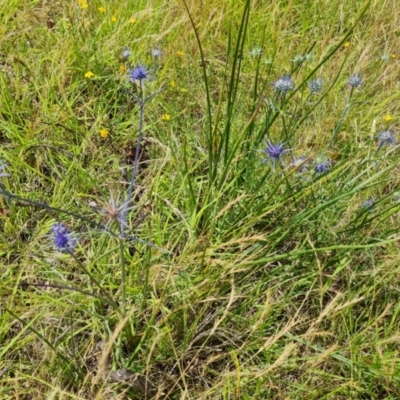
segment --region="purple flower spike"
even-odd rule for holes
[[[57,223],[53,225],[52,230],[54,237],[54,244],[56,249],[61,252],[65,252],[72,253],[77,242],[77,240],[67,229],[62,223]]]
[[[130,70],[129,73],[129,78],[131,82],[139,81],[141,84],[143,80],[147,79],[149,75],[149,72],[144,65],[140,65]]]

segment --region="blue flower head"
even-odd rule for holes
[[[362,85],[362,79],[361,74],[357,73],[351,75],[348,81],[348,83],[352,88],[356,88]]]
[[[149,72],[144,65],[139,65],[133,69],[129,70],[129,78],[131,82],[138,81],[139,81],[141,84],[143,80],[147,79],[149,75]]]
[[[323,80],[322,78],[318,78],[308,82],[308,86],[309,88],[311,93],[317,93],[321,91],[323,86]]]
[[[292,79],[291,76],[287,75],[281,75],[283,76],[278,79],[272,84],[275,89],[277,92],[285,95],[288,91],[290,91],[294,89],[294,84]]]
[[[314,166],[314,172],[317,174],[319,174],[327,172],[331,167],[331,161],[325,157],[323,156],[318,156],[315,161]]]
[[[61,252],[65,252],[72,253],[74,249],[78,239],[74,237],[62,223],[55,223],[52,228],[52,232],[54,236],[54,244],[56,249]]]
[[[284,144],[274,144],[267,140],[267,144],[265,150],[263,150],[267,157],[265,161],[270,160],[268,159],[273,160],[274,166],[276,162],[281,160],[281,156],[289,150],[284,149]]]
[[[383,145],[387,145],[387,146],[395,144],[396,142],[394,135],[394,132],[391,130],[384,130],[380,132],[376,137],[378,140],[378,144],[379,148],[383,146]]]

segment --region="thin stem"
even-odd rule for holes
[[[139,127],[138,136],[135,155],[134,164],[131,177],[130,184],[128,191],[127,199],[125,203],[128,205],[131,200],[133,191],[135,185],[135,181],[139,160],[141,140],[142,140],[142,133],[143,123],[144,109],[145,101],[139,99]],[[123,225],[127,224],[127,215],[128,209],[126,208],[123,213],[122,217]]]
[[[71,250],[66,250],[68,254],[70,254],[73,259],[77,262],[79,266],[88,276],[91,282],[98,287],[101,294],[105,296],[104,302],[105,300],[105,302],[113,307],[115,311],[122,315],[121,311],[119,307],[115,301],[106,293],[99,282],[93,276],[87,269],[83,264],[75,255]]]
[[[125,315],[126,309],[126,265],[124,251],[124,243],[122,237],[120,240],[119,238],[120,256],[121,280],[121,286],[122,284],[121,293],[121,310],[123,315]],[[121,226],[121,231],[123,228],[121,224]]]

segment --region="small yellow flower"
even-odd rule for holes
[[[86,72],[84,76],[89,79],[94,76],[94,73],[91,71],[87,71],[89,72]]]
[[[98,11],[101,13],[105,13],[106,11],[105,7],[102,6],[98,8]]]
[[[386,122],[390,122],[393,118],[390,114],[388,114],[383,117],[383,118]]]
[[[88,8],[88,5],[86,0],[78,0],[78,2],[81,8],[83,9]]]
[[[134,22],[135,24],[137,20],[136,19],[136,18],[132,18],[128,21],[133,24]]]
[[[182,51],[176,51],[176,55],[180,56],[181,57],[182,57],[186,54]]]
[[[112,23],[113,22],[117,22],[117,18],[114,14],[111,18]]]
[[[121,73],[125,73],[126,71],[126,66],[122,64],[119,66],[119,72]]]
[[[397,57],[395,53],[393,53],[389,56],[393,59],[395,59]]]
[[[175,81],[171,81],[170,84],[171,87],[174,88],[176,86]]]
[[[345,42],[343,45],[343,47],[347,48],[350,47],[350,42]]]
[[[170,121],[171,118],[169,114],[165,114],[163,115],[162,115],[161,119],[165,121]]]
[[[187,92],[187,89],[183,88],[182,89],[181,87],[180,92],[185,93]]]
[[[108,130],[104,128],[100,129],[99,133],[102,138],[106,138],[109,134]]]

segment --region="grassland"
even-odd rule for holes
[[[399,216],[400,206],[398,133],[400,104],[399,62],[400,6],[397,0],[347,1],[245,1],[222,0],[194,1],[88,1],[3,0],[0,4],[0,157],[2,168],[0,172],[0,399],[102,400],[107,399],[400,399],[400,295]],[[62,223],[77,241],[72,251],[56,251],[53,224]],[[129,72],[138,65],[145,66],[150,76],[139,83],[128,81]],[[138,165],[132,197],[125,203],[135,159]],[[121,227],[121,217],[127,209],[126,227]],[[154,94],[141,108],[140,100]]]

